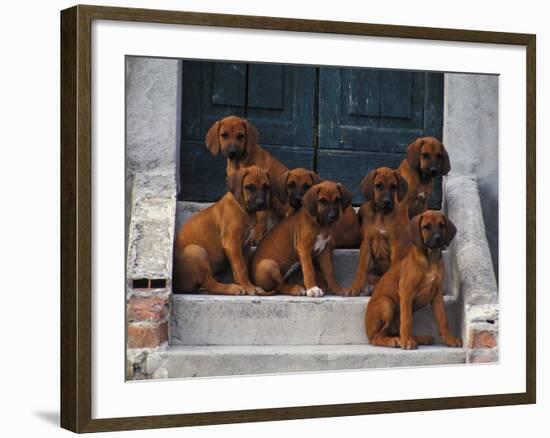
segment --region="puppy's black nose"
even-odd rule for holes
[[[228,157],[231,158],[237,158],[238,156],[238,151],[236,150],[229,150],[228,153]]]
[[[442,237],[440,235],[436,235],[438,236],[435,236],[434,240],[437,245],[441,245],[442,243]]]
[[[436,167],[431,167],[430,170],[430,175],[433,177],[437,176],[439,173],[439,169]]]
[[[256,203],[256,208],[259,210],[265,209],[266,208],[266,204],[264,200],[257,200]]]
[[[338,216],[336,213],[329,213],[327,216],[327,218],[329,222],[333,222],[337,220]]]
[[[392,205],[392,200],[387,198],[383,200],[383,205],[386,207],[388,207]]]
[[[297,198],[292,198],[290,201],[290,205],[294,208],[296,208],[300,206],[301,204],[301,198]]]

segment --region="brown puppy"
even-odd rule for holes
[[[341,212],[350,206],[352,195],[342,184],[325,181],[310,188],[302,198],[302,208],[279,223],[268,233],[255,253],[252,260],[251,273],[255,283],[271,294],[276,293],[295,295],[305,295],[317,298],[325,293],[318,287],[314,265],[315,258],[319,262],[321,273],[330,291],[336,293],[341,293],[342,289],[335,279],[332,266],[333,226],[338,219]],[[288,284],[284,281],[298,266],[301,264],[305,286]]]
[[[278,193],[275,193],[276,198],[281,202],[277,209],[281,217],[287,217],[302,206],[302,198],[307,191],[313,186],[323,181],[315,172],[304,168],[297,168],[287,171],[282,175],[281,179],[277,184]]]
[[[289,168],[282,163],[257,144],[259,139],[259,133],[255,126],[246,120],[236,116],[230,115],[214,123],[207,133],[205,142],[212,155],[216,156],[221,151],[227,161],[226,168],[227,176],[231,175],[234,171],[255,165],[268,171],[275,185]],[[258,245],[267,230],[269,211],[258,212],[258,218],[252,241]]]
[[[302,198],[309,188],[314,185],[318,184],[324,180],[314,172],[303,168],[298,168],[287,171],[283,174],[282,181],[277,186],[281,191],[274,200],[274,205],[279,199],[282,204],[277,209],[282,217],[288,216],[296,210],[300,208],[302,204]],[[354,208],[347,208],[335,224],[333,233],[334,237],[335,248],[348,248],[359,244],[360,238],[360,231],[359,220]]]
[[[411,243],[407,255],[400,261],[392,265],[376,286],[366,311],[365,322],[366,333],[372,345],[391,347],[400,347],[404,349],[416,349],[418,344],[432,345],[435,339],[431,336],[412,336],[412,313],[430,303],[441,335],[444,343],[451,347],[462,347],[462,340],[452,335],[449,329],[445,310],[442,290],[445,272],[444,263],[441,250],[450,243],[456,233],[456,227],[441,212],[428,211],[412,219],[409,229]]]
[[[252,234],[256,221],[256,212],[269,208],[270,190],[271,183],[269,173],[255,165],[232,173],[227,179],[228,193],[213,205],[192,216],[182,227],[178,234],[175,246],[175,284],[178,291],[185,292],[199,291],[205,293],[238,295],[263,293],[262,289],[253,285],[249,279],[245,254],[249,251]],[[226,266],[228,260],[237,284],[224,284],[215,280],[214,276]]]
[[[409,240],[406,230],[409,223],[408,210],[402,202],[407,192],[407,182],[400,176],[398,172],[387,167],[381,167],[370,172],[362,181],[360,187],[366,201],[361,207],[359,211],[362,239],[360,249],[360,254],[354,282],[348,291],[349,295],[356,296],[362,291],[368,278],[370,284],[375,284],[382,275],[389,269],[391,264],[404,256],[408,248]]]
[[[206,146],[215,157],[221,151],[224,156],[227,160],[226,171],[228,176],[233,172],[241,168],[249,167],[254,165],[267,170],[274,181],[280,179],[288,169],[287,167],[258,145],[259,136],[258,129],[245,119],[232,115],[230,115],[214,123],[207,133],[206,138]]]
[[[407,158],[403,160],[397,170],[400,174],[407,182],[408,186],[408,190],[403,203],[409,206],[409,217],[413,217],[427,210],[428,202],[433,190],[433,178],[442,175],[446,175],[451,169],[449,156],[444,146],[440,141],[433,137],[424,137],[417,139],[407,147]]]

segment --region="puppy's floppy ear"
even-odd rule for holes
[[[219,130],[221,126],[221,121],[216,121],[210,128],[207,133],[205,141],[207,147],[213,156],[219,155],[218,154],[221,146],[219,140]]]
[[[401,202],[405,196],[408,189],[408,184],[406,180],[402,177],[398,171],[394,171],[394,173],[397,179],[398,185],[397,195],[397,199],[400,203]]]
[[[425,246],[421,231],[422,218],[422,214],[419,214],[411,219],[409,227],[409,236],[412,243],[416,246],[423,249]]]
[[[446,243],[448,246],[455,236],[457,231],[456,227],[451,220],[444,216],[446,224],[446,233],[445,240],[446,238]]]
[[[319,186],[314,186],[309,188],[302,198],[302,206],[307,209],[307,210],[311,216],[316,217],[317,213],[317,201],[320,188]]]
[[[232,173],[227,177],[226,184],[228,189],[240,203],[242,200],[242,185],[244,177],[248,174],[248,168],[242,168],[237,170]]]
[[[276,196],[283,204],[287,202],[287,188],[288,178],[290,174],[290,171],[286,171],[280,178],[275,178],[275,185],[272,184],[272,195]]]
[[[245,128],[246,134],[246,147],[247,151],[250,151],[252,147],[258,143],[259,137],[258,129],[247,120],[243,118],[243,124]]]
[[[377,172],[376,170],[372,170],[368,175],[364,177],[360,184],[360,189],[362,194],[363,194],[366,201],[371,201],[374,197],[374,182]]]
[[[351,205],[352,199],[352,193],[342,184],[337,182],[337,186],[340,193],[341,199],[341,205],[342,211],[344,211]]]
[[[312,171],[310,171],[311,181],[312,179],[312,185],[315,185],[320,183],[324,181],[325,180],[316,173]]]
[[[406,152],[407,160],[412,167],[416,169],[420,168],[420,152],[423,142],[423,138],[417,138],[415,141],[408,145]]]
[[[441,162],[441,170],[440,168],[441,175],[447,175],[451,168],[449,156],[447,151],[443,144],[441,144],[441,151],[442,155]]]

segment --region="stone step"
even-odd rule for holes
[[[352,370],[372,368],[402,367],[462,364],[466,362],[466,350],[439,346],[420,347],[416,350],[404,350],[397,348],[376,347],[369,345],[317,345],[315,346],[200,346],[172,347],[165,351],[156,352],[148,357],[146,365],[151,374],[166,378],[175,378],[283,373],[337,370]]]
[[[364,313],[370,297],[352,297],[326,296],[319,298],[284,296],[280,295],[267,297],[251,296],[232,296],[185,294],[173,294],[171,306],[170,337],[170,345],[324,345],[364,344],[369,343],[364,331]],[[439,342],[439,336],[431,308],[428,306],[414,313],[413,330],[415,334],[432,334]],[[446,295],[445,302],[447,315],[452,332],[457,333],[458,324],[457,299]]]

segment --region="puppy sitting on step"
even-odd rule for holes
[[[444,146],[440,141],[433,137],[418,138],[407,147],[406,154],[406,159],[403,160],[397,170],[402,177],[407,181],[408,186],[408,190],[403,203],[408,206],[410,218],[422,213],[427,210],[428,202],[433,190],[433,179],[434,177],[447,175],[451,168],[449,156]]]
[[[376,284],[380,277],[389,269],[391,264],[405,255],[409,244],[409,239],[406,230],[409,223],[408,210],[405,205],[401,203],[407,192],[407,182],[394,170],[387,167],[381,167],[370,172],[361,182],[360,188],[365,200],[359,211],[362,239],[360,247],[360,255],[353,284],[347,294],[355,296],[362,292],[367,282],[372,285]]]
[[[257,166],[268,171],[275,186],[285,171],[289,171],[287,167],[259,145],[259,133],[256,127],[247,120],[234,115],[230,115],[214,123],[208,130],[205,141],[206,146],[213,156],[218,155],[220,151],[226,159],[226,175],[230,176],[234,171],[252,166]],[[268,229],[268,220],[271,211],[266,210],[258,212],[253,238],[253,243],[258,245]]]
[[[333,235],[333,226],[340,216],[351,204],[352,194],[343,184],[325,181],[310,188],[302,198],[302,208],[277,224],[265,237],[253,256],[251,270],[253,281],[270,294],[306,295],[312,297],[319,297],[325,293],[318,286],[314,264],[314,260],[318,260],[321,272],[330,292],[341,293],[343,288],[335,281],[332,263]],[[301,264],[305,286],[287,284],[285,279]]]
[[[274,204],[279,201],[278,205],[272,205],[282,217],[287,217],[302,206],[302,198],[307,191],[313,186],[323,181],[315,172],[304,168],[295,168],[284,173],[276,185],[277,191],[274,191],[275,197],[273,198]]]
[[[198,291],[205,293],[234,295],[247,294],[260,294],[265,291],[250,282],[245,255],[249,250],[256,221],[256,212],[269,208],[271,182],[268,172],[256,166],[252,166],[234,171],[227,179],[228,192],[215,204],[193,215],[182,227],[178,234],[175,247],[174,275],[176,290],[180,292]],[[222,271],[229,261],[236,284],[222,284],[213,277]]]
[[[365,321],[366,333],[372,345],[391,347],[400,347],[404,349],[415,349],[419,345],[432,345],[435,339],[431,336],[412,336],[413,312],[431,303],[438,329],[444,342],[451,347],[462,347],[462,340],[452,335],[449,329],[444,305],[443,288],[445,269],[442,251],[452,240],[457,232],[452,222],[439,212],[428,211],[411,219],[409,230],[411,242],[408,253],[401,261],[394,263],[379,281],[367,306]]]
[[[278,211],[281,217],[287,217],[302,206],[302,198],[309,188],[324,181],[319,175],[314,172],[304,168],[295,168],[284,173],[280,182],[276,185],[279,192],[273,198],[273,208]],[[348,208],[344,210],[334,226],[334,244],[335,248],[349,248],[358,245],[361,239],[359,220],[354,208]]]

